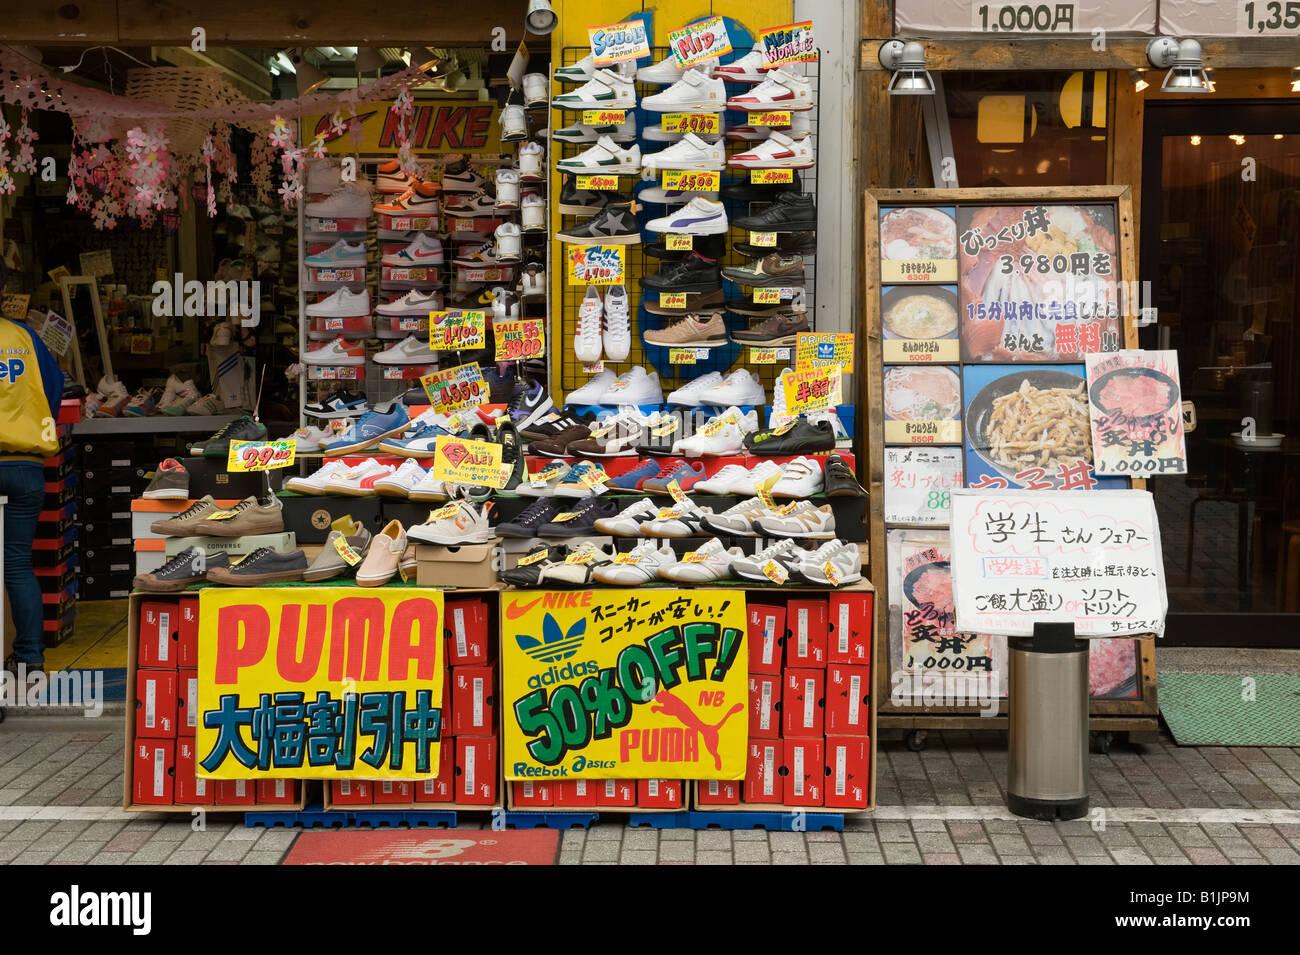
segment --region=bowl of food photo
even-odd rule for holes
[[[1016,474],[1030,468],[1042,468],[1054,487],[1062,483],[1056,474],[1060,464],[1072,465],[1081,459],[1092,463],[1091,431],[1084,377],[1073,372],[1047,368],[1024,368],[994,379],[978,390],[968,402],[964,424],[969,448],[994,471],[1013,481]]]

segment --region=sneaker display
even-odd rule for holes
[[[579,388],[569,393],[566,400],[569,405],[584,405],[599,404],[601,399],[619,377],[615,372],[609,369],[604,369]],[[579,360],[583,360],[583,354],[591,354],[590,347],[584,352],[578,353]],[[596,361],[600,358],[598,353]],[[631,371],[624,374],[630,375]]]
[[[718,495],[743,493],[741,489],[749,483],[750,478],[748,469],[742,465],[727,465],[711,476],[697,482],[694,487],[695,493],[720,494]]]
[[[440,196],[441,190],[436,184],[417,182],[395,197],[374,205],[373,212],[391,216],[437,216],[440,210]]]
[[[310,416],[321,418],[335,418],[364,413],[368,408],[366,396],[362,393],[355,393],[343,388],[320,401],[307,404],[304,408],[304,413]]]
[[[592,570],[592,579],[607,584],[622,586],[638,586],[653,582],[657,579],[661,570],[677,562],[677,557],[672,547],[667,543],[659,544],[649,540],[638,543],[631,551],[619,554],[613,562],[596,566]]]
[[[385,438],[405,432],[410,426],[409,412],[403,403],[395,401],[385,406],[381,405],[363,415],[323,449],[328,456],[339,456],[358,453],[372,447]]]
[[[666,205],[682,205],[697,197],[715,201],[719,198],[720,192],[671,189],[666,188],[661,185],[654,185],[643,189],[637,194],[637,198],[644,203],[652,203]],[[657,257],[680,257],[681,253],[674,253],[670,256],[656,254]],[[656,245],[654,249],[667,252],[660,245]]]
[[[801,456],[782,465],[779,478],[773,486],[771,493],[775,497],[802,499],[821,492],[824,486],[822,470],[817,461],[805,456]]]
[[[484,509],[465,500],[450,501],[445,507],[430,513],[429,518],[425,523],[411,527],[407,533],[411,539],[420,542],[450,546],[474,543],[485,543],[491,541],[494,535]]]
[[[824,480],[827,497],[857,497],[866,496],[866,492],[859,482],[853,470],[839,454],[833,454],[825,459]]]
[[[772,460],[762,460],[748,469],[748,480],[737,479],[735,483],[736,493],[752,496],[758,495],[758,486],[776,474],[780,474],[781,466]]]
[[[357,585],[368,587],[379,586],[386,583],[398,574],[400,565],[408,546],[408,536],[401,523],[394,518],[369,542],[365,555],[356,572]]]
[[[349,515],[335,521],[319,553],[309,563],[301,578],[308,582],[319,582],[351,575],[360,564],[371,541],[371,533],[358,521],[353,521]]]
[[[335,471],[328,475],[324,482],[324,493],[358,497],[372,497],[378,495],[375,486],[376,482],[395,473],[395,467],[381,463],[373,458],[368,458],[354,467]]]
[[[747,537],[756,537],[761,535],[755,522],[761,517],[778,515],[756,498],[749,498],[734,505],[724,511],[707,516],[703,522],[705,529],[713,533]]]
[[[732,562],[731,569],[733,576],[747,581],[770,585],[771,581],[764,572],[764,565],[770,560],[789,572],[788,562],[797,562],[798,555],[804,552],[793,540],[784,539],[747,557],[740,558]]]
[[[591,364],[601,360],[603,313],[603,303],[599,286],[589,286],[579,307],[577,323],[574,339],[574,354],[578,361],[584,364]]]
[[[301,494],[316,496],[326,494],[326,483],[330,477],[336,473],[348,470],[349,466],[341,460],[328,461],[310,475],[289,477],[285,480],[283,486],[285,490]]]
[[[640,528],[642,524],[654,518],[660,510],[659,506],[643,496],[613,516],[599,518],[594,521],[594,529],[599,533],[625,537],[640,537]]]
[[[547,78],[544,74],[536,73],[524,74],[523,81],[523,89],[526,107],[545,106],[549,96],[549,91]]]
[[[519,432],[511,422],[503,422],[497,427],[496,439],[502,448],[502,465],[511,469],[501,490],[515,492],[526,476],[527,465],[522,441]]]
[[[508,103],[502,107],[497,120],[502,128],[500,139],[504,142],[524,141],[528,135],[528,128],[527,115],[524,108],[517,104]]]
[[[711,74],[716,78],[728,82],[760,83],[765,79],[770,70],[766,65],[766,58],[761,43],[756,43],[751,51],[728,64],[715,66]]]
[[[586,498],[594,496],[594,487],[584,483],[584,478],[600,469],[589,460],[583,460],[573,466],[565,476],[563,480],[556,485],[553,493],[553,497],[575,499]]]
[[[475,193],[481,191],[487,180],[470,167],[466,166],[463,170],[456,172],[451,172],[444,170],[441,179],[442,190],[447,193]]]
[[[189,500],[189,473],[182,463],[173,458],[167,458],[158,465],[153,478],[142,494],[143,499],[156,500]]]
[[[666,404],[684,407],[698,407],[701,403],[701,396],[723,380],[721,373],[713,371],[693,379],[681,387],[669,393],[666,397]]]
[[[790,232],[815,231],[817,226],[815,206],[811,195],[788,192],[782,192],[777,194],[769,206],[759,213],[735,219],[733,223],[736,227],[750,231],[767,232]]]
[[[365,343],[349,343],[341,336],[331,341],[310,349],[301,356],[301,363],[308,365],[326,365],[359,366],[365,364]]]
[[[557,502],[561,509],[552,520],[540,525],[538,529],[538,536],[567,538],[590,536],[596,533],[594,522],[599,519],[614,516],[618,511],[618,505],[611,501],[606,501],[598,497],[588,497],[569,503]]]
[[[546,201],[542,196],[535,194],[530,194],[523,197],[521,204],[521,230],[525,233],[545,232],[547,228],[546,209]],[[526,269],[522,278],[526,280],[530,273]],[[528,294],[528,290],[525,286],[523,294]]]
[[[371,313],[369,290],[364,289],[354,292],[346,288],[341,288],[319,301],[308,304],[305,309],[306,315],[325,317],[363,317]]]
[[[444,252],[441,240],[421,231],[408,245],[397,251],[384,255],[381,260],[382,265],[392,267],[424,267],[442,265],[444,261]],[[378,314],[394,314],[383,310],[383,305],[375,309]]]
[[[209,566],[206,576],[207,582],[232,586],[250,587],[264,584],[300,581],[308,565],[303,549],[296,549],[286,553],[280,553],[269,547],[260,547],[251,552],[236,564],[224,566]]]
[[[611,203],[591,217],[556,233],[555,238],[563,242],[578,244],[623,245],[639,244],[641,240],[640,229],[636,219],[636,203]]]
[[[735,455],[743,452],[745,434],[757,429],[757,414],[752,411],[743,415],[738,408],[733,406],[721,414],[711,419],[695,434],[674,442],[672,453],[689,457]]]
[[[794,138],[778,130],[773,130],[767,139],[750,149],[733,154],[727,161],[727,165],[733,168],[750,169],[803,169],[813,167],[815,159],[812,137],[807,134],[801,138]]]
[[[486,241],[475,246],[465,247],[460,254],[455,257],[453,261],[455,265],[468,268],[477,268],[492,267],[502,262],[498,255],[497,247],[495,241]]]
[[[531,141],[521,145],[517,150],[518,172],[518,181],[527,183],[532,182],[543,182],[547,179],[544,163],[545,149],[541,143]],[[501,195],[498,191],[498,202]]]
[[[797,194],[802,192],[802,181],[798,171],[793,171],[791,183],[756,184],[749,177],[723,185],[720,190],[720,197],[743,203],[772,202],[777,195],[788,192]],[[758,139],[766,138],[767,133],[765,129]],[[778,250],[785,251],[778,240]],[[768,248],[763,254],[772,249]]]
[[[214,416],[224,413],[226,409],[224,403],[214,394],[209,394],[198,399],[186,409],[186,415],[205,416]]]
[[[340,161],[333,159],[322,158],[308,161],[305,182],[305,192],[310,195],[318,195],[327,194],[338,188],[342,183]]]
[[[591,430],[590,437],[569,443],[568,454],[572,456],[591,457],[606,457],[635,456],[637,444],[645,433],[647,418],[634,408],[626,408],[599,421]]]
[[[205,582],[208,570],[229,567],[229,557],[227,552],[218,550],[208,551],[201,547],[191,546],[182,550],[155,571],[134,576],[133,588],[153,593],[170,593],[180,591],[191,585]]]
[[[157,409],[166,415],[178,416],[186,414],[192,404],[200,399],[200,395],[194,381],[190,380],[183,381],[172,374],[168,379],[162,395],[157,404]]]
[[[381,440],[376,447],[379,452],[410,458],[427,458],[435,455],[437,438],[441,436],[454,436],[459,433],[456,425],[451,418],[431,412],[426,412],[412,421],[410,428],[399,437],[391,437]]]
[[[660,579],[686,583],[706,583],[732,578],[731,565],[737,559],[746,556],[739,547],[726,548],[717,537],[709,540],[694,552],[684,556],[682,560],[661,567],[657,572]]]
[[[582,424],[567,428],[550,438],[532,441],[530,445],[530,451],[535,454],[542,454],[554,457],[569,456],[569,446],[577,441],[586,439],[590,433],[588,427]]]
[[[753,112],[776,110],[803,111],[812,109],[814,105],[810,82],[807,78],[793,74],[779,66],[767,72],[763,82],[744,93],[732,97],[725,103],[728,109],[743,110]]]
[[[703,536],[702,521],[711,512],[707,509],[699,507],[695,502],[689,500],[661,511],[652,519],[643,523],[640,528],[641,536],[662,539],[676,539],[699,536]]]
[[[513,211],[519,208],[520,194],[520,170],[512,168],[504,167],[497,170],[495,177],[495,210],[500,211]]]
[[[698,482],[706,477],[707,472],[703,465],[693,465],[684,461],[668,462],[660,468],[660,473],[641,482],[640,490],[654,494],[670,494],[669,485],[675,481],[682,492],[692,490]]]
[[[717,259],[704,256],[693,250],[679,261],[666,261],[657,272],[643,276],[637,281],[646,290],[661,292],[715,292],[721,290],[721,275]]]
[[[219,509],[211,495],[206,495],[181,512],[152,522],[150,526],[151,533],[163,536],[193,536],[193,525],[208,513]]]
[[[610,362],[624,362],[629,356],[631,344],[629,301],[626,288],[622,284],[609,287],[606,292],[604,304],[605,320],[602,338],[605,356]]]
[[[728,340],[725,324],[721,315],[717,313],[711,313],[704,315],[691,314],[661,329],[648,329],[643,332],[642,336],[646,344],[664,347],[716,348],[726,345]]]
[[[722,407],[729,405],[758,407],[766,404],[766,393],[761,382],[756,374],[743,369],[738,369],[725,377],[717,384],[699,393],[699,404]]]
[[[637,105],[635,88],[631,77],[613,71],[607,68],[596,68],[586,82],[574,90],[553,96],[550,105],[562,109],[579,110],[593,108],[620,109],[632,109]]]
[[[602,136],[607,136],[618,143],[630,143],[637,139],[637,128],[634,116],[630,111],[623,122],[618,124],[605,124],[593,126],[576,123],[552,131],[552,138],[556,141],[581,144],[595,142]]]
[[[730,339],[736,343],[750,346],[791,347],[796,346],[799,333],[810,331],[806,313],[778,312],[767,317],[751,328],[733,331]]]
[[[784,255],[780,253],[771,253],[741,266],[730,267],[722,269],[722,275],[733,282],[750,287],[790,287],[803,284],[805,280],[803,257],[799,255]]]
[[[693,66],[685,71],[680,79],[659,93],[642,98],[641,107],[647,111],[668,112],[679,110],[721,112],[727,107],[725,87],[722,81],[713,79]]]
[[[716,142],[708,142],[692,133],[686,133],[681,139],[662,150],[643,156],[641,162],[644,169],[655,171],[668,170],[702,170],[721,171],[728,162],[724,145],[720,140]]]
[[[726,213],[722,203],[696,197],[679,209],[664,217],[653,219],[646,223],[646,228],[651,231],[674,234],[699,235],[725,234],[729,227]]]
[[[230,441],[267,441],[268,431],[264,425],[245,415],[233,419],[206,440],[191,446],[190,451],[191,455],[200,455],[211,458],[228,458]]]
[[[758,431],[746,436],[745,446],[751,453],[767,455],[791,455],[812,452],[834,450],[835,446],[834,428],[829,421],[812,423],[802,416],[794,421],[776,428]]]
[[[578,189],[576,175],[563,175],[558,207],[560,212],[567,215],[593,215],[611,203],[626,203],[628,199],[616,192]]]
[[[564,483],[571,468],[565,461],[554,459],[545,464],[541,470],[519,485],[516,489],[516,493],[522,496],[544,498],[553,496],[555,489],[560,483]]]
[[[552,564],[563,562],[571,551],[566,545],[553,543],[533,553],[540,556],[536,562],[525,564],[500,571],[497,576],[501,582],[518,587],[537,587],[541,571]]]
[[[861,555],[858,545],[833,539],[812,552],[804,555],[790,565],[791,575],[808,584],[822,586],[837,586],[861,581]]]
[[[639,405],[650,404],[660,404],[664,401],[657,372],[647,373],[643,367],[636,366],[610,384],[609,388],[601,397],[598,403],[610,405],[631,404]]]
[[[378,305],[375,310],[377,315],[398,317],[407,316],[427,317],[429,312],[440,310],[443,303],[441,294],[436,291],[425,291],[413,289],[400,297],[390,302]]]
[[[529,381],[509,401],[509,412],[513,426],[521,432],[553,409],[554,405],[543,384],[538,381]]]
[[[422,181],[405,172],[398,160],[394,159],[379,164],[377,168],[376,181],[376,191],[381,194],[390,195],[399,195]]]
[[[209,511],[203,518],[195,522],[192,529],[194,534],[221,537],[237,537],[264,534],[281,533],[284,529],[283,512],[278,500],[272,497],[265,501],[251,495],[229,509]]]
[[[639,146],[634,144],[628,148],[621,148],[611,137],[600,137],[593,146],[574,156],[558,160],[555,167],[562,172],[588,175],[597,173],[635,175],[641,172],[642,158]]]
[[[486,191],[480,191],[466,198],[462,198],[457,205],[448,208],[448,215],[455,217],[483,217],[496,216],[495,203],[495,198]]]
[[[565,66],[558,66],[553,71],[553,76],[556,81],[574,83],[585,83],[590,79],[596,68],[594,64],[595,55],[590,53],[575,63]]]
[[[145,388],[140,390],[128,403],[122,411],[123,416],[142,417],[152,414],[157,406],[158,392],[154,389]]]
[[[561,507],[550,497],[539,497],[515,518],[511,521],[498,524],[495,531],[500,537],[530,539],[536,537],[539,526],[549,522],[558,514],[562,512]]]
[[[595,568],[613,562],[614,554],[591,543],[587,542],[574,549],[564,560],[546,564],[538,575],[538,587],[584,587],[590,583]]]
[[[544,440],[555,437],[561,433],[576,426],[586,426],[586,419],[556,413],[552,411],[528,425],[520,428],[521,437],[528,441]]]
[[[788,513],[772,516],[758,518],[755,523],[764,536],[797,538],[828,539],[835,537],[835,519],[830,504],[818,506],[807,500],[802,500]]]
[[[305,216],[312,218],[361,219],[369,218],[371,206],[370,194],[366,184],[359,182],[340,183],[325,199],[307,203],[304,209]]]
[[[352,244],[344,239],[340,239],[333,244],[319,252],[304,257],[303,262],[310,267],[328,268],[348,266],[364,266],[366,262],[366,250],[363,242]]]
[[[650,66],[639,68],[636,73],[636,78],[640,82],[662,85],[669,85],[677,82],[682,78],[684,71],[678,64],[675,56],[670,54],[662,60]],[[691,69],[707,75],[711,74],[717,67],[719,61],[717,57],[712,57],[691,65]]]

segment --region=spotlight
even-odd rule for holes
[[[916,41],[905,42],[896,39],[884,42],[879,49],[878,58],[884,69],[894,72],[889,87],[890,95],[933,95],[935,91],[933,79],[926,69],[924,47]]]
[[[440,61],[441,56],[427,47],[409,47],[408,51],[409,55],[409,65],[424,70],[428,70]]]
[[[558,24],[558,17],[554,12],[548,0],[529,0],[526,15],[526,26],[529,32],[539,35],[545,35],[553,32]]]
[[[1213,92],[1212,87],[1202,61],[1202,49],[1200,43],[1193,39],[1179,39],[1160,35],[1149,42],[1146,49],[1148,59],[1153,67],[1168,70],[1161,87],[1164,92],[1203,94]]]

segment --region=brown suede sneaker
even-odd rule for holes
[[[715,313],[706,315],[689,315],[663,329],[643,331],[643,337],[646,343],[663,347],[714,347],[726,344],[727,338],[726,327],[721,315]]]
[[[278,502],[272,498],[268,502],[262,503],[255,497],[248,497],[229,510],[213,512],[194,523],[190,533],[220,537],[237,537],[259,534],[278,533],[284,531],[284,524],[282,510]]]
[[[784,255],[778,252],[769,254],[742,266],[726,268],[722,270],[723,276],[739,284],[750,287],[776,287],[802,285],[804,281],[804,267],[802,255]]]
[[[565,429],[553,437],[539,441],[531,442],[528,449],[530,453],[558,457],[568,456],[568,446],[578,441],[587,439],[590,435],[590,429],[583,425],[576,425]]]
[[[154,521],[150,528],[152,533],[168,536],[191,536],[199,532],[193,529],[196,524],[219,509],[211,495],[207,495],[196,501],[187,509],[170,517]]]
[[[731,333],[732,341],[743,345],[777,347],[796,346],[798,333],[810,331],[806,313],[781,312],[767,317],[754,327],[744,330],[738,330]]]

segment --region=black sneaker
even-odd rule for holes
[[[502,490],[512,491],[517,488],[526,475],[526,462],[522,443],[520,435],[513,424],[507,422],[500,425],[497,430],[497,438],[502,447],[502,463],[511,466],[511,472]]]
[[[825,492],[828,497],[859,497],[866,496],[866,492],[859,483],[854,472],[839,454],[834,454],[827,458],[824,465],[824,478]]]
[[[509,403],[509,412],[513,426],[521,432],[553,410],[554,404],[542,383],[538,381],[525,381],[516,390]]]
[[[262,547],[254,550],[236,564],[225,567],[214,567],[209,562],[206,578],[207,582],[237,586],[245,586],[296,581],[301,580],[308,566],[308,561],[302,549],[296,549],[287,553],[280,553],[269,547]]]
[[[590,425],[592,415],[576,416],[566,414],[539,420],[525,427],[519,429],[520,436],[527,441],[538,441],[549,440],[572,428]]]
[[[721,290],[721,277],[718,260],[704,256],[693,250],[679,262],[666,262],[657,272],[641,277],[638,281],[642,288],[653,291],[684,292],[707,292]]]
[[[191,455],[201,455],[208,458],[227,458],[231,441],[266,441],[268,437],[267,427],[248,416],[242,416],[231,421],[208,439],[191,447],[190,451]]]
[[[726,254],[726,235],[721,235],[693,236],[693,250],[698,252],[707,257],[720,259]],[[644,244],[642,250],[649,256],[668,261],[676,261],[685,257],[692,250],[683,250],[673,251],[667,250],[662,241],[657,243]]]
[[[613,203],[624,203],[628,201],[625,197],[614,191],[578,190],[576,177],[572,174],[565,174],[559,201],[559,210],[561,214],[576,215],[591,215],[600,211],[607,205]]]
[[[563,509],[551,498],[538,498],[513,520],[496,526],[495,531],[501,537],[530,539],[538,536],[538,528],[552,520]]]
[[[798,193],[802,191],[799,172],[794,171],[793,182],[761,185],[751,182],[750,177],[722,186],[719,193],[722,199],[743,202],[772,202],[779,193],[790,192]]]
[[[330,418],[358,415],[369,410],[365,394],[341,389],[318,402],[310,403],[304,406],[304,413],[313,417]],[[426,404],[428,399],[426,393],[425,398]]]
[[[835,436],[832,424],[828,420],[811,424],[801,415],[797,420],[781,427],[746,434],[743,440],[747,450],[754,454],[771,455],[795,455],[835,449]]]
[[[229,554],[223,550],[205,551],[197,547],[187,547],[156,571],[135,576],[133,583],[135,589],[156,593],[178,592],[191,585],[204,582],[208,570],[215,568],[229,568]]]
[[[816,230],[816,212],[812,196],[790,192],[784,192],[778,194],[770,205],[758,214],[736,218],[731,223],[736,227],[750,231],[769,232],[799,232]]]
[[[638,208],[637,203],[610,203],[592,217],[555,234],[556,240],[580,244],[622,245],[641,244],[641,235],[635,214]]]
[[[523,556],[520,560],[526,560],[530,557],[535,558],[534,562],[513,568],[500,571],[497,576],[501,581],[515,586],[528,587],[536,586],[542,569],[551,564],[563,562],[570,552],[566,545],[558,544],[551,544],[544,548],[540,548]],[[536,557],[544,552],[543,556]]]
[[[594,523],[597,519],[613,516],[619,512],[619,507],[616,503],[603,501],[599,498],[593,496],[577,500],[568,510],[556,515],[558,517],[566,513],[575,515],[565,521],[550,521],[539,526],[536,536],[568,538],[590,536],[597,533]]]

